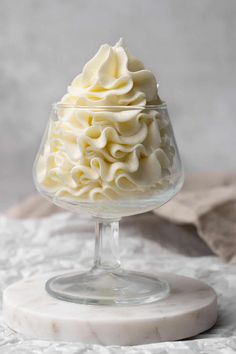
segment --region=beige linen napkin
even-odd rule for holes
[[[181,192],[172,200],[160,208],[153,212],[173,223],[182,224],[191,224],[195,226],[199,236],[203,239],[213,252],[228,261],[236,263],[236,176],[214,175],[199,175],[186,178],[185,184]],[[43,217],[63,210],[55,206],[39,195],[33,195],[28,198],[19,204],[7,210],[7,214],[12,217],[22,218],[31,217]]]
[[[153,211],[158,215],[167,219],[172,222],[183,224],[193,224],[197,229],[198,235],[203,239],[213,252],[225,260],[236,264],[236,176],[215,175],[200,175],[188,177],[181,192],[172,200],[160,208]]]

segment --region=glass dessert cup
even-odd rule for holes
[[[171,199],[181,189],[183,182],[183,172],[179,155],[166,105],[138,107],[130,106],[105,107],[83,107],[58,104],[53,107],[48,127],[43,138],[39,151],[34,164],[33,173],[36,188],[41,194],[55,204],[74,213],[87,213],[95,218],[95,241],[94,264],[91,270],[84,273],[75,272],[58,275],[48,280],[46,284],[46,290],[52,296],[61,300],[84,304],[105,305],[136,305],[150,303],[161,299],[167,296],[169,292],[168,282],[153,275],[124,269],[121,264],[119,253],[119,222],[122,217],[147,212],[159,207]],[[53,124],[73,116],[82,124],[87,124],[95,126],[93,119],[99,117],[99,126],[106,127],[108,123],[102,119],[103,115],[107,117],[111,113],[115,113],[116,117],[129,114],[134,117],[140,115],[139,123],[144,118],[154,114],[158,123],[161,139],[160,146],[169,158],[169,165],[162,167],[162,175],[157,178],[157,182],[147,190],[142,186],[136,190],[131,188],[128,180],[120,196],[112,190],[104,194],[100,193],[91,195],[75,196],[65,188],[67,182],[58,174],[52,174],[52,180],[56,181],[56,188],[50,188],[48,180],[44,183],[39,177],[39,166],[46,150],[52,154],[59,154],[55,144],[48,145],[49,137],[52,131]],[[123,158],[122,151],[118,150],[116,157],[118,161]],[[65,151],[65,146],[59,145],[60,153]],[[101,151],[91,151],[92,155],[100,155]],[[89,187],[89,181],[85,177],[84,181]],[[122,122],[125,130],[127,122]],[[62,188],[57,187],[61,182]],[[94,139],[99,139],[95,134]],[[71,143],[71,135],[68,142]]]

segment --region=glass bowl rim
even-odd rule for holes
[[[144,110],[151,109],[155,110],[166,109],[168,105],[164,101],[160,104],[152,105],[142,105],[144,106],[138,105],[129,106],[125,105],[111,106],[98,105],[90,106],[91,105],[85,106],[77,105],[61,103],[59,102],[55,103],[52,105],[54,109],[60,108],[65,109],[71,109],[92,110],[98,109],[105,110],[111,109],[118,110]]]

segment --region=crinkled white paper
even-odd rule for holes
[[[236,353],[236,266],[227,264],[212,254],[197,236],[191,227],[181,227],[170,224],[149,213],[142,215],[125,219],[121,224],[121,254],[123,262],[127,268],[152,272],[159,270],[168,271],[201,279],[213,287],[218,294],[219,316],[217,323],[212,329],[196,337],[184,341],[160,343],[133,347],[104,347],[97,345],[86,345],[79,343],[60,343],[26,339],[22,336],[8,329],[1,318],[0,325],[0,354],[20,353],[27,354],[36,354],[40,353],[51,354],[57,353],[84,354],[120,354],[124,353],[133,354],[167,354],[171,353],[180,354],[210,353],[215,354],[229,354]],[[84,270],[91,266],[92,262],[94,245],[93,228],[93,220],[84,216],[77,216],[66,213],[62,213],[41,219],[12,220],[3,215],[0,218],[0,281],[1,291],[10,284],[20,279],[35,275],[57,270],[67,270],[72,269]]]

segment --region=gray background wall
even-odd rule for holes
[[[126,0],[122,1],[96,0],[0,0],[0,153],[0,208],[4,208],[33,191],[31,168],[48,116],[51,104],[59,99],[64,93],[68,84],[91,56],[93,56],[102,43],[114,44],[122,35],[131,52],[141,59],[147,67],[154,71],[160,84],[160,96],[167,101],[180,150],[187,172],[216,171],[235,171],[236,167],[236,128],[235,104],[236,52],[236,0]]]

